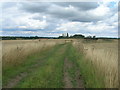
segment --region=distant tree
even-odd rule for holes
[[[35,36],[35,39],[38,39],[38,36]]]
[[[93,36],[93,39],[97,38],[95,37],[97,36]]]
[[[88,39],[92,39],[92,36],[87,36],[86,38]]]
[[[76,34],[71,37],[75,38],[84,38],[85,36],[80,34]]]
[[[59,36],[58,39],[60,39],[65,38],[63,36]]]

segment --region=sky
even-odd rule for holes
[[[57,37],[61,35],[63,34],[61,33],[69,33],[69,35],[80,34],[82,34],[86,36],[93,35],[91,36],[104,37],[118,37],[118,2],[115,0],[111,0],[108,2],[2,2],[0,5],[1,11],[0,15],[2,15],[2,19],[0,19],[2,22],[0,33],[1,36],[31,36],[50,37]]]

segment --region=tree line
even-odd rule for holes
[[[0,39],[3,40],[14,40],[27,39],[85,39],[89,40],[89,39],[93,40],[102,39],[116,39],[118,38],[113,38],[99,37],[99,38],[95,36],[87,36],[85,37],[84,35],[80,34],[75,34],[71,36],[69,36],[68,32],[66,36],[52,37],[46,37],[32,36],[27,37],[29,36],[24,37],[26,36],[1,36]]]

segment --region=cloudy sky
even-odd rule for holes
[[[77,34],[82,34],[86,36],[91,35],[95,35],[99,37],[117,37],[118,35],[118,3],[116,0],[112,0],[109,2],[3,2],[0,6],[1,9],[2,7],[2,18],[0,21],[2,21],[2,28],[0,31],[1,35],[4,36],[50,36],[50,37],[55,36],[57,37],[63,33],[69,33],[70,35]]]

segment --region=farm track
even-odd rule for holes
[[[64,64],[62,68],[63,68],[63,78],[62,76],[63,80],[62,78],[63,81],[59,83],[63,83],[63,88],[84,88],[84,86],[82,78],[79,71],[80,71],[75,65],[75,63],[71,61],[69,57],[62,55],[60,54],[63,54],[67,51],[71,52],[68,50],[70,49],[66,47],[70,44],[64,44],[62,45],[58,48],[56,48],[55,47],[54,52],[49,53],[49,55],[47,58],[43,58],[47,60],[39,60],[39,57],[38,60],[35,62],[37,63],[29,67],[29,69],[28,69],[24,72],[20,73],[9,81],[7,84],[7,85],[4,86],[4,88],[13,88],[17,86],[17,84],[18,86],[20,82],[31,75],[33,75],[30,73],[36,72],[36,67],[37,68],[38,68],[37,70],[40,70],[40,67],[44,67],[44,66],[50,58],[56,57],[56,53],[58,53],[58,55],[60,55],[64,58],[63,63],[64,61]],[[71,69],[73,69],[72,74],[71,71],[70,73]],[[46,54],[45,55],[46,57]]]

